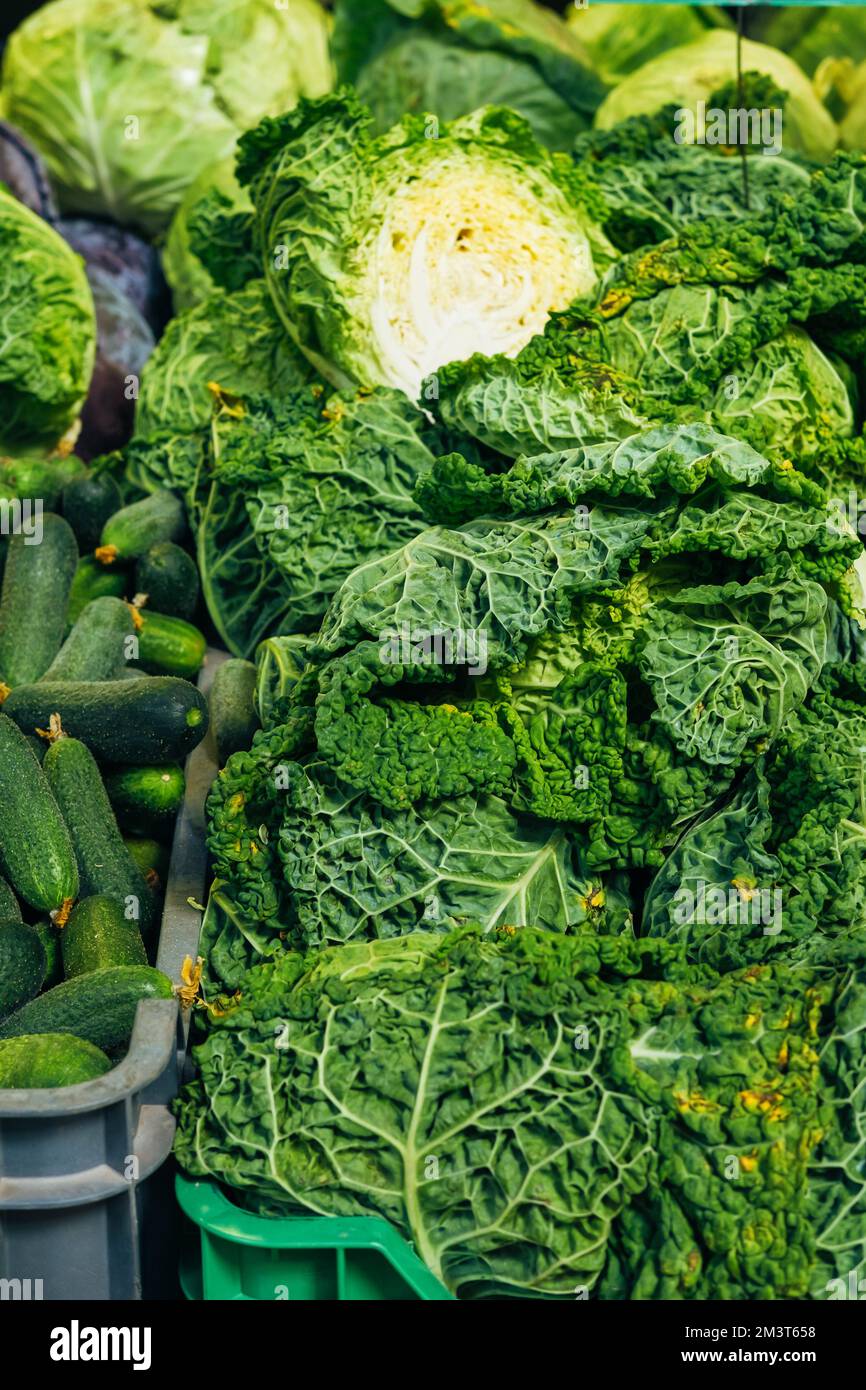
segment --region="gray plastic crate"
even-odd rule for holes
[[[100,1079],[65,1088],[0,1090],[0,1281],[0,1298],[127,1300],[148,1297],[171,1296],[177,1263],[171,1226],[176,1225],[170,1176],[158,1173],[170,1152],[176,1123],[168,1110],[182,1073],[187,1023],[174,1001],[154,1000],[140,1002],[128,1053],[121,1063]],[[211,734],[187,760],[187,795],[175,831],[156,965],[177,982],[185,956],[196,956],[202,914],[188,900],[202,903],[206,892],[207,857],[204,841],[204,802],[218,765]],[[211,649],[199,683],[205,694],[225,654]]]

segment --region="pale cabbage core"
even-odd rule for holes
[[[487,160],[463,151],[421,172],[418,178],[391,190],[386,215],[369,242],[358,249],[366,272],[356,300],[368,321],[362,355],[377,362],[381,383],[399,387],[415,400],[425,379],[446,363],[478,353],[515,355],[542,329],[552,310],[563,308],[597,283],[590,245],[579,220],[555,185],[535,172],[531,178],[512,165],[495,170]]]

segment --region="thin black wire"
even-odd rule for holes
[[[737,67],[738,103],[741,112],[745,110],[745,101],[742,62],[742,48],[745,25],[745,8],[741,6],[737,13]],[[741,140],[740,153],[743,181],[743,198],[745,209],[750,211],[750,193],[747,144],[745,140]],[[746,128],[745,122],[741,121],[739,127],[741,135]]]

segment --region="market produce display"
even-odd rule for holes
[[[750,11],[744,39],[724,9],[605,4],[559,16],[530,0],[385,0],[201,6],[54,0],[21,25],[4,54],[1,112],[35,147],[32,166],[0,200],[0,235],[29,254],[0,284],[27,348],[0,347],[0,497],[22,523],[3,545],[0,647],[0,1086],[58,1086],[101,1076],[124,1053],[139,999],[179,997],[192,1012],[196,1076],[176,1101],[178,1163],[262,1216],[384,1216],[457,1298],[813,1300],[843,1298],[866,1277],[866,469],[866,170],[864,10]],[[211,879],[197,961],[171,982],[153,968],[160,895],[187,757],[211,729],[220,769],[206,802]],[[196,685],[210,644],[227,649],[206,702]],[[112,219],[111,236],[73,227],[72,213]],[[187,73],[183,103],[163,100],[179,63]],[[268,81],[241,80],[266,48]],[[98,295],[109,260],[115,315]],[[119,236],[138,271],[119,277]],[[141,114],[136,135],[124,134],[118,111]],[[22,525],[40,501],[38,544]]]
[[[2,463],[3,504],[9,517],[29,515],[32,529],[15,532],[6,543],[0,601],[0,997],[0,1034],[10,1042],[0,1057],[2,1084],[18,1088],[71,1085],[100,1076],[124,1054],[140,998],[171,997],[174,984],[147,963],[155,958],[165,865],[151,833],[168,842],[186,788],[180,761],[205,737],[208,709],[194,682],[205,658],[205,637],[190,621],[150,610],[148,593],[137,589],[137,579],[164,565],[166,543],[195,566],[176,541],[185,535],[184,511],[170,492],[122,504],[121,488],[108,471],[88,470],[80,460]],[[101,592],[102,576],[111,576],[112,593]],[[65,514],[40,511],[46,500]],[[50,1033],[50,1046],[35,1038]]]

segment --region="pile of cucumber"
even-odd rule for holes
[[[2,537],[0,605],[0,1088],[68,1085],[100,1076],[127,1048],[139,999],[172,998],[173,984],[152,966],[173,822],[185,794],[183,761],[208,731],[208,706],[194,683],[205,657],[206,638],[192,622],[200,597],[196,566],[182,544],[186,533],[184,510],[172,493],[160,492],[126,504],[112,473],[90,471],[77,459],[0,462],[0,499],[40,499],[39,524]]]

